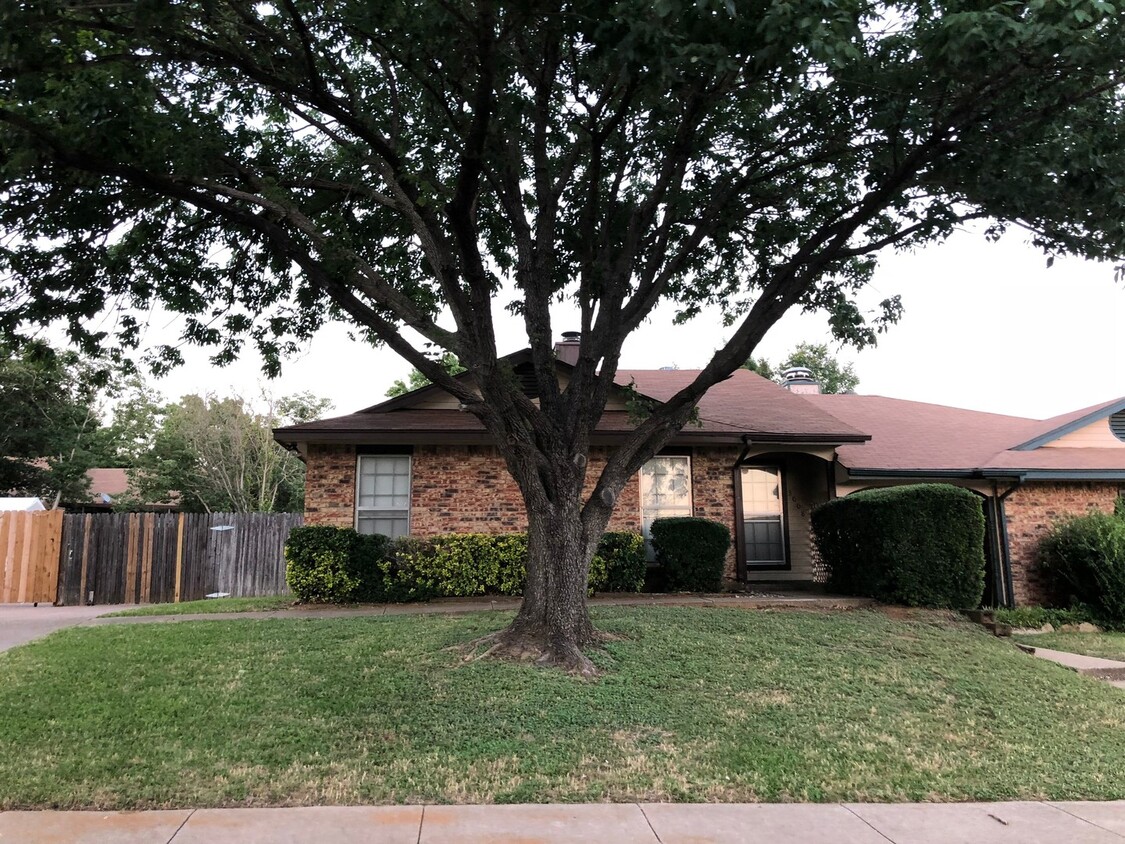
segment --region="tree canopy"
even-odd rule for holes
[[[410,371],[406,382],[398,378],[387,391],[385,396],[396,397],[428,385],[433,382],[416,368]],[[466,370],[461,366],[455,355],[450,352],[445,352],[438,361],[448,374],[455,375]]]
[[[63,322],[76,342],[137,344],[150,307],[185,315],[187,341],[214,345],[220,363],[256,343],[271,369],[328,320],[341,319],[394,350],[481,420],[506,460],[529,509],[529,576],[523,609],[504,640],[517,653],[540,648],[550,659],[579,666],[578,645],[594,638],[582,597],[592,550],[627,479],[689,419],[699,396],[746,361],[766,331],[791,307],[827,310],[836,337],[862,345],[899,312],[894,296],[873,317],[860,312],[854,294],[870,279],[878,252],[942,239],[966,219],[990,219],[990,235],[1017,226],[1046,252],[1120,261],[1125,251],[1121,72],[1125,61],[1125,19],[1108,0],[702,0],[366,2],[362,0],[187,0],[177,3],[7,2],[0,7],[0,225],[9,235],[0,247],[0,330],[13,336],[37,324]],[[734,329],[693,381],[647,416],[609,455],[589,499],[583,497],[590,436],[612,390],[623,341],[668,299],[686,320],[713,304]],[[502,307],[522,316],[530,349],[535,401],[498,352],[494,316]],[[576,365],[561,384],[552,351],[552,307],[563,301],[577,310],[581,339]],[[425,353],[426,343],[454,354],[472,376],[455,379]]]
[[[275,399],[264,393],[258,407],[239,396],[187,395],[175,403],[162,404],[157,397],[141,395],[140,400],[126,406],[125,421],[137,416],[153,419],[152,435],[129,465],[130,492],[116,504],[124,508],[156,503],[174,503],[185,511],[226,512],[302,511],[304,499],[304,464],[272,439],[273,427],[309,421],[323,414],[330,403],[306,393]]]
[[[46,498],[48,506],[63,501],[83,501],[87,496],[89,484],[86,471],[105,459],[105,439],[101,434],[101,413],[98,404],[98,389],[106,383],[106,371],[72,352],[60,352],[37,340],[17,350],[0,345],[0,455],[0,495],[20,495]]]

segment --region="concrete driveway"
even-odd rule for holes
[[[42,637],[56,630],[85,623],[94,618],[105,613],[127,608],[123,606],[75,606],[59,607],[46,605],[34,606],[30,604],[0,604],[0,652]]]

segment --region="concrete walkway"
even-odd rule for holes
[[[1125,801],[1108,803],[845,804],[612,804],[338,807],[176,810],[132,813],[110,812],[0,812],[0,842],[91,844],[337,844],[364,842],[371,844],[602,844],[888,844],[1061,844],[1125,843]]]
[[[46,605],[36,606],[29,604],[1,604],[0,609],[0,652],[37,639],[62,628],[84,624],[109,611],[105,606],[92,606],[58,607]]]
[[[1038,647],[1034,647],[1020,644],[1019,648],[1029,651],[1037,657],[1051,661],[1084,675],[1107,681],[1120,688],[1125,688],[1125,662]]]

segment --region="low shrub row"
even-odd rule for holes
[[[995,612],[996,621],[1017,628],[1025,628],[1038,629],[1049,623],[1056,628],[1066,625],[1075,625],[1087,622],[1094,622],[1098,620],[1092,612],[1084,608],[1074,608],[1066,609],[1035,606],[1021,606],[1013,608],[998,608]]]
[[[409,602],[441,597],[521,594],[526,576],[527,542],[526,534],[456,534],[423,539],[408,537],[392,540],[382,536],[361,535],[350,529],[321,526],[294,528],[286,545],[287,584],[300,601],[326,603],[367,602]],[[644,583],[646,568],[643,539],[639,534],[609,532],[603,536],[591,565],[589,582],[591,591],[638,592]]]
[[[923,484],[865,491],[827,502],[812,512],[812,526],[817,550],[829,572],[828,587],[831,591],[875,598],[890,603],[960,609],[979,607],[984,585],[984,519],[980,499],[970,491],[946,484]]]

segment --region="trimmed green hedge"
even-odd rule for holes
[[[1063,606],[1075,604],[1087,606],[1104,626],[1119,629],[1125,628],[1125,519],[1118,515],[1092,512],[1085,515],[1067,518],[1056,524],[1040,545],[1042,564],[1051,581],[1056,602]]]
[[[295,528],[286,547],[287,581],[292,592],[303,602],[402,602],[427,600],[437,597],[464,597],[480,595],[520,595],[526,579],[527,534],[456,534],[423,539],[407,537],[392,541],[382,536],[362,536],[350,529],[327,527]],[[643,538],[637,533],[604,533],[590,567],[590,591],[641,591],[646,569]]]
[[[729,528],[721,523],[694,517],[657,518],[651,525],[651,539],[657,563],[661,566],[664,588],[670,591],[720,592],[727,551],[732,543]]]
[[[812,528],[818,553],[829,572],[828,589],[837,592],[870,597],[890,603],[960,609],[978,607],[983,594],[985,569],[983,512],[980,498],[969,490],[945,484],[924,484],[863,491],[822,504],[812,512]]]
[[[372,586],[379,581],[380,562],[386,555],[391,540],[381,535],[368,536],[358,534],[355,530],[324,526],[296,527],[291,531],[285,546],[286,579],[289,589],[299,600],[309,603],[340,603],[382,599],[371,594]]]

